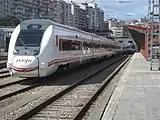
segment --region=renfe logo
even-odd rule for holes
[[[22,62],[26,64],[32,61],[33,60],[29,60],[28,57],[26,60],[22,59],[17,59],[16,62]]]

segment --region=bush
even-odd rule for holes
[[[17,26],[20,22],[18,19],[13,16],[6,16],[1,18],[0,19],[0,26]]]

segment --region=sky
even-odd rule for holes
[[[112,17],[122,20],[136,20],[134,19],[140,20],[138,19],[142,18],[147,15],[148,9],[147,11],[148,7],[148,0],[94,0],[94,1],[95,2],[101,7],[105,14],[105,20]],[[82,2],[84,1],[89,2],[93,1],[93,0],[73,0],[71,1]],[[121,4],[117,1],[132,1],[129,3]]]
[[[132,1],[130,3],[122,4],[119,3],[118,0],[96,0],[95,2],[104,10],[105,14],[105,18],[110,17],[114,15],[114,17],[115,17],[122,20],[129,20],[138,19],[143,17],[147,15],[148,9],[148,0],[128,0],[128,1]],[[124,0],[126,1],[127,1],[127,0]]]

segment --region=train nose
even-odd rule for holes
[[[39,76],[39,72],[38,67],[39,69],[39,63],[38,58],[37,58],[33,56],[17,56],[15,57],[14,57],[12,61],[13,61],[12,64],[12,73],[14,76],[23,77],[37,77]]]

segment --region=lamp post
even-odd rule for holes
[[[40,0],[38,0],[38,6],[37,4],[38,9],[37,7],[38,12],[37,10],[37,16],[39,20],[40,16]]]

